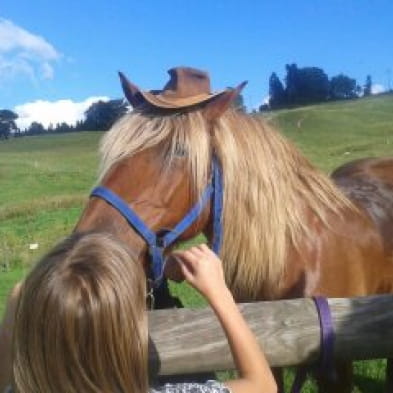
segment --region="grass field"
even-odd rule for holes
[[[96,178],[98,140],[102,134],[97,132],[81,132],[79,133],[19,138],[0,143],[0,316],[3,311],[6,294],[11,286],[26,273],[33,262],[57,241],[72,231]],[[344,162],[360,157],[373,156],[393,155],[393,95],[389,95],[347,102],[313,106],[298,109],[278,111],[267,115],[287,136],[295,142],[308,158],[323,171],[330,171]],[[357,362],[356,367],[356,392],[378,393],[383,391],[382,386],[384,364],[381,360],[371,362]],[[201,298],[181,285],[173,285],[172,290],[180,296],[187,306],[197,306],[203,304]],[[314,391],[310,384],[303,392],[310,393]]]

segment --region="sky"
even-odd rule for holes
[[[268,80],[273,71],[281,78],[285,78],[285,64],[296,63],[298,67],[315,66],[322,68],[330,77],[342,73],[356,79],[359,85],[364,85],[367,74],[372,76],[374,93],[393,86],[393,0],[165,0],[110,0],[0,0],[0,109],[13,109],[20,117],[18,125],[23,128],[33,121],[39,121],[46,125],[63,121],[72,123],[83,117],[83,113],[94,101],[123,97],[116,71],[121,70],[136,84],[145,90],[162,88],[168,79],[167,70],[175,66],[192,66],[209,72],[213,91],[236,85],[245,80],[249,83],[242,94],[248,109],[258,108],[268,96]]]

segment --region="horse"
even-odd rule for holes
[[[350,297],[393,292],[393,158],[369,158],[349,163],[339,168],[329,177],[317,169],[296,147],[261,116],[244,113],[235,109],[232,104],[243,86],[228,90],[203,102],[178,108],[157,107],[147,100],[143,93],[122,77],[123,89],[134,110],[124,115],[103,137],[100,144],[101,157],[98,182],[121,198],[154,233],[165,233],[175,226],[199,200],[212,176],[212,161],[217,160],[222,171],[223,193],[222,219],[223,229],[220,255],[223,261],[226,280],[237,302],[318,296],[335,297]],[[129,245],[148,272],[149,268],[148,246],[138,232],[114,206],[103,199],[93,195],[88,202],[76,226],[75,231],[101,230],[110,232]],[[352,384],[352,368],[349,362],[335,363],[335,379],[319,376],[317,383],[321,393],[350,393]],[[176,243],[204,233],[210,241],[213,236],[213,202],[209,198],[195,221],[177,238]],[[389,360],[387,371],[388,389],[392,389],[393,366]]]

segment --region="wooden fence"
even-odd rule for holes
[[[149,311],[150,347],[150,365],[161,375],[169,375],[204,372],[234,368],[233,362],[225,336],[212,311],[208,309],[182,309]],[[316,308],[312,299],[295,299],[269,302],[248,303],[239,305],[244,316],[255,333],[265,352],[271,366],[292,366],[314,361],[318,358],[320,345],[320,326]],[[356,360],[393,357],[393,296],[389,295],[371,296],[373,297],[329,299],[335,334],[335,358],[350,359]]]

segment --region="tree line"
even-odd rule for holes
[[[299,68],[296,63],[286,65],[286,75],[283,83],[274,71],[269,78],[269,101],[259,107],[260,111],[293,107],[331,101],[357,98],[361,96],[371,96],[372,78],[368,75],[363,86],[358,85],[355,79],[341,73],[329,79],[324,70],[318,67],[307,67]],[[99,101],[92,104],[84,113],[84,120],[78,121],[74,126],[64,122],[56,124],[50,124],[47,128],[38,122],[34,122],[25,130],[19,130],[16,124],[17,114],[7,109],[0,110],[0,139],[7,139],[11,134],[15,136],[32,135],[47,133],[63,133],[68,132],[108,130],[120,117],[128,111],[128,107],[126,101],[122,99],[115,99],[108,101]],[[233,106],[239,110],[246,111],[243,96],[239,95]]]
[[[358,85],[355,79],[348,76],[342,73],[329,79],[324,70],[318,67],[307,67],[299,68],[296,63],[286,65],[286,75],[283,83],[274,71],[269,78],[269,101],[260,107],[260,111],[272,109],[288,108],[330,101],[359,98],[361,95],[366,96],[371,95],[372,79],[370,75],[367,76],[364,86]]]
[[[0,110],[0,139],[8,139],[12,133],[15,137],[29,135],[37,135],[45,133],[60,133],[84,131],[102,131],[107,130],[124,114],[128,111],[128,107],[126,103],[123,99],[116,99],[108,101],[99,101],[92,104],[84,113],[84,120],[77,121],[75,125],[71,125],[65,122],[55,124],[50,124],[45,128],[40,122],[32,122],[27,129],[22,131],[17,127],[15,121],[19,116],[11,110]]]

